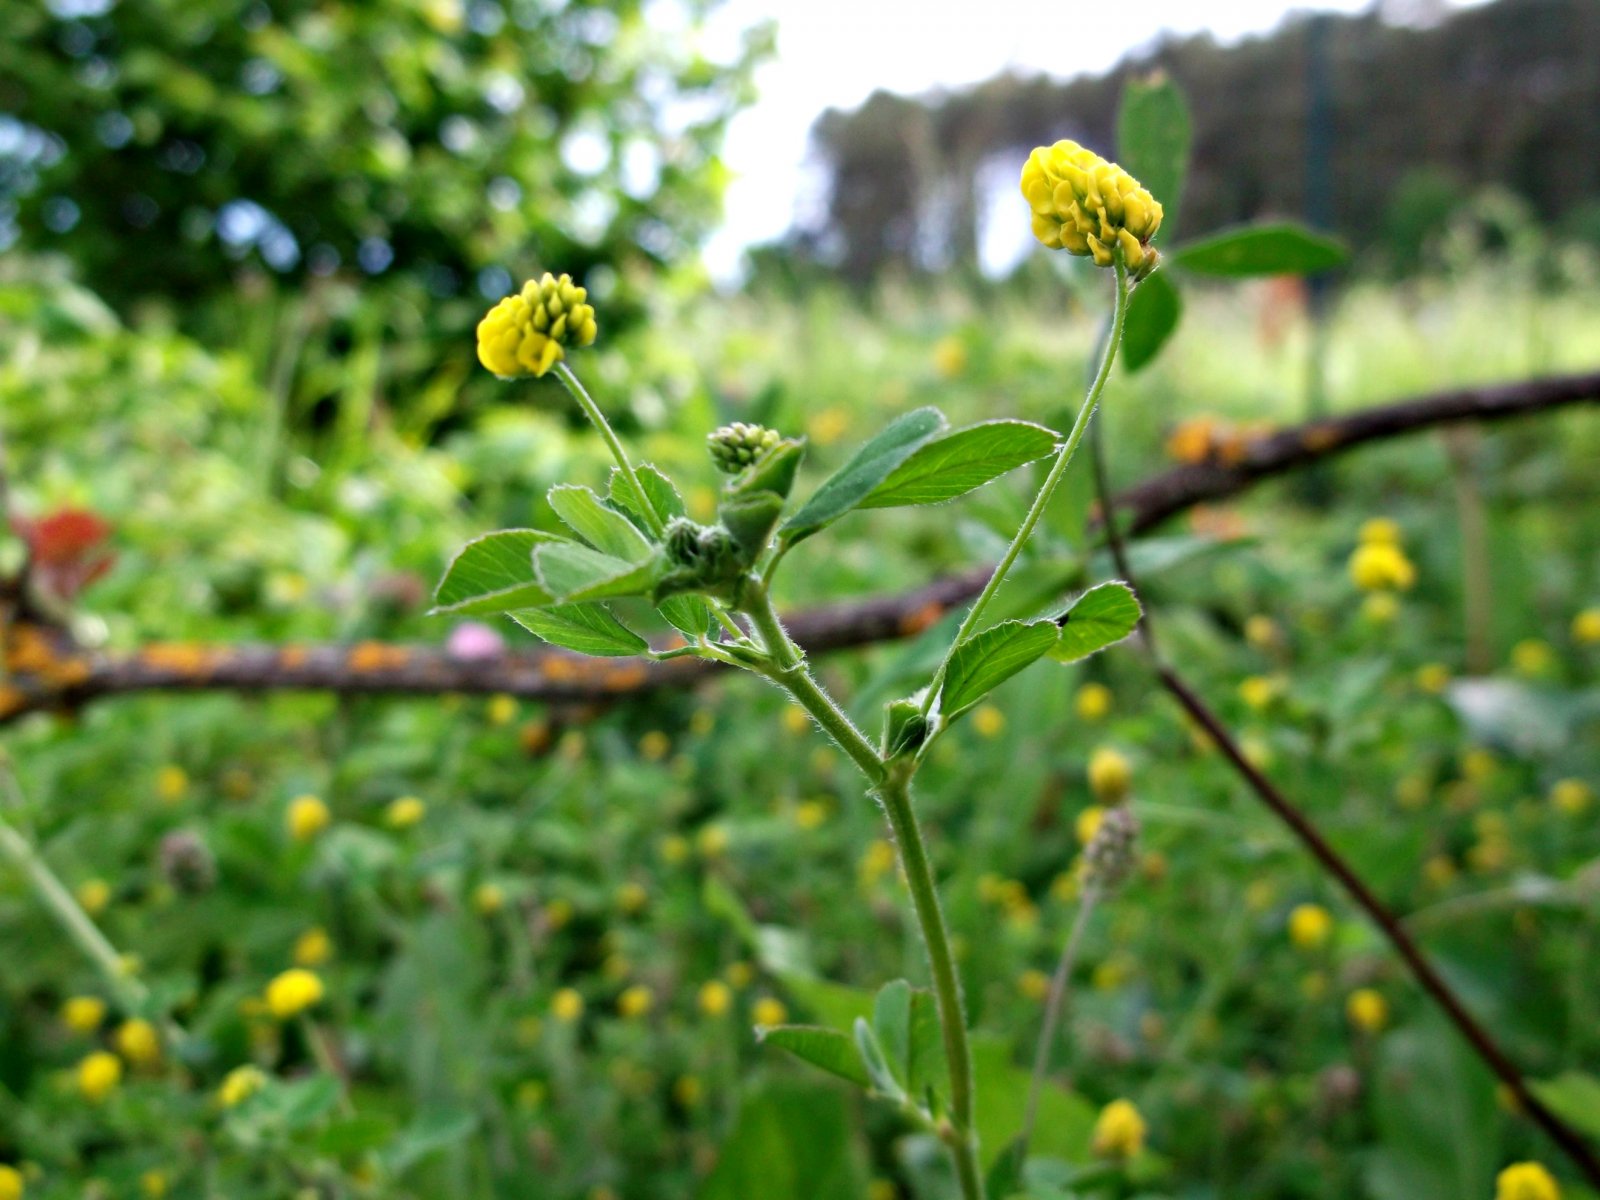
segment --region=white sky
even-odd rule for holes
[[[735,177],[727,193],[724,225],[708,245],[706,261],[716,279],[734,277],[742,247],[777,238],[789,228],[804,180],[802,168],[810,125],[826,107],[856,107],[876,88],[911,94],[984,80],[1008,68],[1067,77],[1109,69],[1128,52],[1153,40],[1162,31],[1193,33],[1209,28],[1221,41],[1270,30],[1291,10],[1311,8],[1349,13],[1370,9],[1373,0],[1139,0],[1135,4],[1081,0],[937,0],[921,3],[881,0],[731,0],[715,14],[713,36],[771,17],[778,21],[777,56],[758,72],[759,101],[733,121],[725,145],[725,159]]]

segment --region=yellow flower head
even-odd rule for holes
[[[636,984],[624,990],[618,997],[617,1008],[619,1015],[625,1018],[638,1018],[648,1014],[654,1004],[654,994],[648,986],[641,984]]]
[[[1075,699],[1075,711],[1080,720],[1087,722],[1094,722],[1103,719],[1110,711],[1114,698],[1109,688],[1102,684],[1093,682],[1084,684],[1077,692]]]
[[[77,1067],[76,1079],[79,1092],[91,1103],[101,1103],[121,1082],[123,1071],[121,1062],[115,1055],[105,1051],[96,1051],[83,1058]]]
[[[81,907],[92,917],[99,916],[109,905],[112,895],[112,890],[109,884],[101,879],[95,878],[84,882],[76,889],[76,897]]]
[[[324,965],[332,958],[334,949],[333,942],[330,936],[324,928],[319,926],[308,929],[297,938],[292,950],[292,960],[298,967],[313,968]]]
[[[1265,676],[1248,676],[1240,684],[1238,690],[1243,701],[1250,708],[1257,711],[1265,710],[1280,693],[1281,681],[1273,677]]]
[[[1247,643],[1258,650],[1267,650],[1275,647],[1282,641],[1282,634],[1276,622],[1268,615],[1257,613],[1248,617],[1244,624],[1244,632]]]
[[[1034,968],[1023,971],[1017,981],[1018,990],[1026,999],[1036,1002],[1044,1001],[1049,992],[1052,978],[1044,971]]]
[[[774,997],[766,996],[756,1000],[752,1008],[752,1017],[755,1024],[766,1026],[775,1026],[784,1024],[788,1017],[786,1006]]]
[[[408,829],[420,823],[426,816],[426,804],[417,797],[408,795],[397,798],[390,803],[385,810],[384,821],[389,828],[397,830]]]
[[[1096,797],[1103,802],[1114,803],[1125,797],[1131,784],[1131,765],[1123,755],[1110,747],[1100,747],[1093,752],[1089,761],[1087,774],[1091,789]]]
[[[1332,915],[1324,908],[1316,904],[1304,903],[1295,907],[1289,915],[1288,930],[1290,939],[1296,947],[1306,950],[1318,949],[1327,943],[1333,929]]]
[[[1358,540],[1363,544],[1376,544],[1399,545],[1401,541],[1401,530],[1399,524],[1391,518],[1383,517],[1374,517],[1361,524],[1358,534]]]
[[[1592,607],[1576,613],[1571,624],[1571,635],[1574,641],[1580,644],[1600,644],[1600,607]]]
[[[104,1000],[93,996],[81,995],[71,997],[64,1002],[61,1011],[61,1018],[64,1024],[76,1034],[91,1034],[99,1028],[105,1018],[107,1006]]]
[[[1441,695],[1447,690],[1451,678],[1449,669],[1443,664],[1435,662],[1425,664],[1417,669],[1414,679],[1419,689],[1430,695]]]
[[[296,841],[305,842],[313,839],[331,824],[332,818],[331,812],[325,802],[313,795],[302,795],[293,799],[286,810],[285,823],[291,838]]]
[[[999,736],[1005,725],[1005,716],[995,705],[985,704],[977,707],[973,713],[973,724],[977,734],[986,739],[992,739]]]
[[[1349,559],[1349,569],[1352,580],[1362,590],[1375,592],[1410,589],[1416,583],[1416,569],[1397,544],[1389,542],[1362,542]]]
[[[224,1078],[218,1092],[218,1098],[223,1107],[230,1108],[236,1107],[260,1092],[267,1082],[267,1076],[255,1065],[242,1065],[231,1070]]]
[[[1089,805],[1080,811],[1075,821],[1074,828],[1077,839],[1081,845],[1087,846],[1101,827],[1106,811],[1101,805]]]
[[[504,298],[481,320],[477,328],[477,350],[480,363],[502,378],[544,375],[564,357],[564,346],[588,346],[594,341],[597,331],[594,308],[587,303],[587,289],[575,285],[569,275],[563,274],[559,279],[546,272],[540,279],[528,281],[519,293]]]
[[[1570,816],[1581,815],[1588,807],[1594,799],[1593,790],[1581,780],[1574,778],[1558,780],[1550,790],[1550,802],[1561,812]]]
[[[699,1009],[704,1015],[714,1018],[723,1016],[730,1008],[732,1001],[732,989],[723,981],[714,979],[703,984],[699,990],[697,1000]]]
[[[168,1194],[169,1188],[168,1177],[164,1171],[157,1169],[150,1169],[142,1173],[140,1177],[140,1187],[142,1194],[150,1200],[161,1200]]]
[[[116,1049],[129,1064],[136,1068],[148,1068],[160,1062],[162,1050],[160,1037],[154,1026],[148,1021],[138,1018],[123,1022],[116,1030],[113,1039]]]
[[[1507,1167],[1497,1175],[1495,1200],[1560,1200],[1561,1192],[1555,1180],[1546,1168],[1536,1162],[1520,1162]]]
[[[583,998],[577,991],[571,988],[562,988],[555,992],[551,998],[550,1011],[555,1019],[564,1023],[573,1023],[580,1019],[584,1011],[585,1005]]]
[[[636,881],[628,881],[619,886],[616,893],[616,901],[619,909],[625,915],[636,915],[644,910],[648,905],[650,897],[649,891],[641,884]]]
[[[504,888],[493,882],[482,882],[472,892],[472,907],[481,916],[492,916],[503,909],[506,898]]]
[[[25,1179],[19,1170],[8,1164],[0,1164],[0,1200],[23,1200],[25,1192]]]
[[[1554,651],[1548,643],[1538,639],[1525,639],[1517,643],[1511,650],[1511,661],[1514,669],[1523,676],[1538,677],[1549,673],[1554,669],[1556,662]]]
[[[1105,1106],[1101,1111],[1094,1127],[1092,1145],[1094,1153],[1102,1157],[1119,1158],[1130,1158],[1142,1151],[1146,1133],[1146,1123],[1134,1105],[1126,1099],[1118,1099]]]
[[[174,803],[183,797],[189,786],[188,776],[182,767],[175,764],[169,764],[160,768],[156,777],[156,789],[158,797],[168,803]]]
[[[1346,1014],[1352,1025],[1365,1033],[1376,1033],[1388,1023],[1388,1005],[1382,994],[1372,988],[1362,988],[1351,993],[1346,1002]]]
[[[307,969],[297,967],[285,971],[273,979],[266,988],[265,1000],[268,1009],[278,1020],[289,1020],[314,1007],[321,1002],[325,995],[325,987],[319,976]]]
[[[1092,257],[1097,266],[1110,267],[1118,250],[1128,271],[1141,279],[1156,267],[1157,254],[1148,244],[1160,228],[1163,206],[1124,169],[1070,140],[1062,140],[1051,146],[1034,149],[1021,173],[1021,190],[1032,210],[1032,233],[1045,246]]]

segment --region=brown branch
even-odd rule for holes
[[[489,660],[455,660],[441,647],[365,643],[352,646],[245,646],[152,645],[126,655],[67,654],[48,671],[13,670],[0,684],[0,724],[34,710],[74,707],[106,696],[151,690],[330,691],[348,694],[506,693],[525,699],[562,703],[604,702],[697,681],[711,673],[712,665],[692,658],[654,664],[637,660],[593,660],[554,649],[513,651]],[[1234,462],[1185,465],[1159,473],[1117,495],[1116,504],[1132,533],[1144,532],[1194,505],[1231,497],[1263,481],[1371,442],[1462,422],[1503,419],[1600,400],[1600,370],[1587,373],[1439,393],[1291,427],[1247,442]],[[914,635],[981,590],[988,567],[945,576],[910,592],[820,608],[793,615],[786,622],[799,643],[814,654]]]
[[[1532,1092],[1518,1067],[1429,961],[1394,912],[1381,899],[1354,867],[1330,844],[1313,822],[1248,759],[1226,726],[1176,670],[1162,658],[1157,645],[1153,609],[1147,596],[1140,626],[1141,641],[1164,688],[1213,741],[1236,772],[1264,804],[1290,830],[1324,870],[1340,884],[1385,937],[1420,986],[1436,1002],[1478,1056],[1508,1089],[1519,1109],[1541,1128],[1596,1187],[1600,1185],[1600,1160],[1584,1138]],[[1107,541],[1121,577],[1138,590],[1114,512],[1106,524]],[[1097,495],[1104,501],[1110,492],[1098,426],[1091,447]]]

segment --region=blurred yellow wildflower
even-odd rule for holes
[[[1077,839],[1081,845],[1087,846],[1099,829],[1105,815],[1105,809],[1098,805],[1089,805],[1079,812],[1075,820],[1074,828]]]
[[[1249,708],[1258,711],[1266,709],[1281,691],[1281,681],[1273,676],[1247,676],[1239,685],[1238,689],[1240,697]]]
[[[624,990],[619,996],[617,1002],[617,1011],[622,1017],[630,1019],[642,1017],[649,1013],[654,1005],[654,994],[648,986],[641,984],[635,984]]]
[[[726,853],[729,845],[729,834],[724,826],[717,824],[709,824],[701,828],[696,837],[696,844],[701,857],[710,860],[718,859]]]
[[[993,739],[1001,733],[1005,726],[1005,715],[996,707],[990,704],[982,704],[973,711],[972,718],[975,731],[984,739]]]
[[[741,990],[750,986],[756,974],[750,964],[742,961],[736,961],[731,963],[724,969],[723,976],[732,987]]]
[[[1511,662],[1515,671],[1522,675],[1536,678],[1550,673],[1556,665],[1556,658],[1552,647],[1545,641],[1538,639],[1525,639],[1516,643],[1511,652]]]
[[[116,1049],[129,1064],[136,1068],[149,1068],[159,1063],[162,1053],[161,1040],[156,1028],[148,1021],[141,1018],[133,1018],[122,1023],[113,1034],[113,1043]]]
[[[1382,994],[1371,988],[1361,988],[1351,993],[1346,1002],[1346,1015],[1353,1026],[1366,1033],[1376,1033],[1386,1026],[1388,1018],[1388,1005]]]
[[[1096,722],[1107,716],[1111,709],[1114,697],[1110,689],[1101,683],[1091,682],[1083,685],[1077,691],[1074,704],[1076,713],[1080,720],[1087,722]]]
[[[170,804],[179,800],[186,794],[189,784],[189,777],[182,767],[175,764],[167,764],[157,771],[155,788],[158,798]]]
[[[1037,1002],[1044,1000],[1050,991],[1051,979],[1046,972],[1036,969],[1027,969],[1018,977],[1017,984],[1019,992],[1027,999]]]
[[[724,981],[713,979],[703,984],[698,991],[697,1002],[700,1011],[708,1017],[718,1018],[726,1014],[731,1006],[733,998],[732,989]]]
[[[317,926],[305,930],[296,940],[291,952],[292,961],[299,967],[312,968],[322,966],[332,958],[334,947],[332,939],[324,928]]]
[[[391,829],[402,830],[414,827],[425,819],[427,811],[426,804],[419,797],[407,795],[395,799],[387,806],[384,816],[384,823]]]
[[[1393,623],[1399,615],[1400,607],[1398,598],[1392,592],[1374,592],[1365,597],[1360,612],[1363,619],[1371,625],[1385,626]]]
[[[292,799],[286,811],[285,822],[287,831],[293,840],[301,842],[310,841],[328,827],[332,820],[331,812],[325,802],[313,795],[305,794]]]
[[[753,1022],[758,1025],[769,1026],[783,1025],[788,1017],[786,1006],[780,1001],[770,996],[764,996],[754,1002],[751,1012]]]
[[[1114,803],[1126,796],[1131,783],[1131,764],[1121,753],[1109,747],[1099,747],[1091,755],[1087,771],[1090,787],[1095,796],[1103,802]]]
[[[1119,250],[1129,272],[1139,279],[1155,268],[1157,256],[1149,244],[1160,228],[1163,206],[1124,169],[1070,140],[1061,140],[1051,146],[1034,149],[1021,171],[1021,190],[1032,211],[1032,231],[1044,246],[1092,257],[1097,266],[1110,267]]]
[[[107,1011],[106,1002],[97,997],[85,995],[69,997],[62,1005],[61,1018],[64,1024],[76,1034],[90,1034],[98,1030],[104,1019]]]
[[[505,693],[497,693],[488,700],[486,707],[486,716],[491,725],[503,726],[511,723],[517,717],[519,706],[516,697]]]
[[[1449,669],[1443,664],[1434,662],[1426,664],[1418,668],[1414,676],[1416,684],[1421,691],[1431,695],[1442,695],[1450,684],[1451,676]]]
[[[307,969],[296,967],[283,972],[270,981],[263,996],[268,1009],[278,1020],[289,1020],[316,1006],[325,997],[325,987],[319,976]]]
[[[1552,785],[1549,795],[1552,805],[1567,816],[1578,816],[1588,809],[1594,798],[1593,790],[1587,783],[1575,778],[1566,778],[1558,781]]]
[[[792,705],[785,708],[782,715],[782,722],[786,730],[791,734],[800,735],[806,733],[811,727],[811,721],[805,710],[797,706]]]
[[[1416,571],[1414,566],[1397,544],[1386,542],[1364,542],[1356,548],[1349,561],[1349,571],[1353,582],[1364,591],[1409,590],[1416,583]]]
[[[1556,1181],[1545,1167],[1535,1162],[1520,1162],[1509,1166],[1499,1173],[1496,1180],[1495,1200],[1560,1200],[1561,1191]]]
[[[1282,634],[1276,622],[1270,617],[1263,614],[1253,614],[1244,622],[1244,633],[1247,643],[1258,650],[1267,650],[1275,647],[1282,641]]]
[[[504,907],[506,898],[504,889],[497,883],[487,881],[478,884],[472,894],[472,908],[481,916],[488,917],[499,913]]]
[[[1580,644],[1600,644],[1600,607],[1591,607],[1581,611],[1574,616],[1571,625],[1571,635],[1574,641]]]
[[[650,730],[641,736],[638,743],[638,749],[641,757],[650,762],[658,762],[665,758],[671,749],[671,741],[667,734],[658,730]]]
[[[552,995],[550,1006],[551,1014],[555,1019],[564,1023],[574,1023],[582,1017],[585,1006],[583,998],[574,988],[561,988]]]
[[[162,1200],[168,1194],[169,1188],[168,1176],[164,1171],[152,1168],[142,1173],[140,1177],[140,1190],[147,1200]]]
[[[109,905],[112,895],[112,889],[106,881],[97,878],[84,881],[76,890],[76,897],[79,904],[89,916],[95,917],[104,912]]]
[[[1118,1099],[1105,1106],[1097,1118],[1093,1131],[1092,1149],[1097,1156],[1114,1158],[1132,1158],[1143,1149],[1147,1126],[1136,1106],[1126,1099]]]
[[[1327,910],[1319,905],[1308,903],[1298,905],[1290,912],[1288,920],[1288,931],[1291,942],[1300,949],[1311,950],[1320,948],[1328,942],[1333,930],[1333,918]]]
[[[795,825],[802,830],[814,830],[826,823],[830,811],[828,803],[821,799],[814,799],[801,802],[795,806],[793,817]]]
[[[25,1192],[25,1185],[24,1178],[20,1171],[8,1164],[0,1164],[0,1200],[23,1200]]]
[[[91,1103],[101,1103],[118,1087],[122,1079],[123,1071],[121,1062],[115,1055],[106,1051],[95,1051],[81,1060],[76,1070],[76,1082],[80,1094]]]
[[[704,1095],[704,1085],[696,1075],[686,1074],[677,1078],[674,1082],[672,1092],[674,1100],[682,1107],[687,1109],[697,1107]]]
[[[954,335],[947,335],[937,342],[933,351],[933,361],[936,372],[945,379],[953,378],[961,374],[967,366],[968,356],[966,345],[960,338]]]
[[[616,893],[616,900],[619,910],[625,915],[636,915],[644,910],[648,905],[650,897],[647,889],[636,881],[628,881],[619,886]]]
[[[891,843],[883,839],[876,839],[869,843],[862,855],[858,868],[859,878],[864,886],[872,886],[895,868],[897,860],[895,849]]]
[[[218,1100],[224,1108],[235,1108],[260,1092],[267,1082],[267,1077],[257,1066],[247,1064],[233,1068],[224,1078],[218,1090]]]
[[[543,375],[565,356],[565,346],[589,346],[596,337],[597,327],[594,308],[587,303],[587,290],[574,284],[569,274],[558,278],[547,272],[540,279],[527,281],[520,292],[500,300],[480,322],[477,328],[477,350],[480,363],[501,378]]]
[[[1361,525],[1358,534],[1358,541],[1363,544],[1382,544],[1398,546],[1402,539],[1402,532],[1398,523],[1391,518],[1377,517],[1368,520]]]

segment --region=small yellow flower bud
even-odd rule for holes
[[[1539,639],[1527,639],[1517,642],[1511,652],[1511,660],[1514,670],[1521,675],[1535,678],[1549,674],[1554,670],[1556,663],[1554,652],[1549,644]]]
[[[1365,542],[1358,546],[1349,561],[1349,569],[1352,580],[1362,590],[1376,592],[1394,590],[1408,590],[1416,583],[1416,570],[1399,546],[1388,542]]]
[[[1088,767],[1088,778],[1092,792],[1101,802],[1114,803],[1125,797],[1131,784],[1131,765],[1122,754],[1108,747],[1100,747],[1093,752]]]
[[[624,990],[619,996],[617,1002],[617,1010],[620,1016],[629,1019],[639,1018],[648,1014],[654,1006],[654,994],[648,986],[641,984],[636,984]]]
[[[726,1014],[732,1003],[732,990],[727,984],[720,980],[713,979],[702,985],[698,993],[697,1001],[700,1011],[708,1017],[718,1018]]]
[[[1132,1158],[1142,1150],[1146,1134],[1146,1124],[1136,1107],[1127,1099],[1118,1099],[1107,1105],[1100,1113],[1093,1130],[1092,1149],[1096,1155],[1109,1158]]]
[[[1391,518],[1377,517],[1368,520],[1362,524],[1358,532],[1358,541],[1363,544],[1381,544],[1397,546],[1401,543],[1401,530],[1399,524]]]
[[[332,958],[334,948],[332,940],[326,930],[321,927],[313,927],[302,933],[297,939],[292,950],[292,960],[298,967],[313,968],[324,965]]]
[[[625,915],[636,915],[645,909],[649,902],[649,892],[644,886],[636,881],[629,881],[624,883],[617,889],[616,900],[619,910]]]
[[[124,1022],[116,1030],[113,1039],[116,1049],[129,1064],[136,1068],[149,1068],[159,1063],[162,1051],[160,1037],[154,1026],[146,1020],[135,1018]]]
[[[503,378],[543,375],[564,358],[564,346],[588,346],[594,341],[597,331],[594,309],[587,302],[587,289],[575,285],[568,274],[557,279],[547,272],[538,280],[527,281],[520,293],[502,299],[480,322],[477,328],[478,359],[486,368]]]
[[[109,905],[112,897],[112,889],[106,881],[96,878],[86,881],[77,888],[76,895],[79,904],[89,916],[96,917],[103,913]]]
[[[169,804],[174,803],[181,799],[187,791],[189,784],[188,776],[182,767],[174,764],[169,764],[160,768],[156,777],[156,791],[159,798]]]
[[[392,801],[385,809],[384,822],[390,829],[402,830],[414,827],[426,817],[426,805],[420,798],[413,796],[402,796]]]
[[[487,917],[495,915],[503,909],[505,902],[505,892],[501,886],[492,882],[479,883],[472,893],[472,907],[481,916]]]
[[[1104,807],[1097,805],[1089,805],[1080,811],[1075,821],[1074,830],[1080,845],[1087,846],[1092,840],[1102,824],[1106,811]]]
[[[321,1002],[325,995],[325,988],[319,976],[304,968],[292,968],[276,976],[267,986],[264,998],[268,1009],[278,1020],[289,1020],[314,1007]]]
[[[1346,1002],[1346,1014],[1351,1024],[1361,1031],[1369,1034],[1379,1032],[1388,1022],[1388,1006],[1382,994],[1372,988],[1362,988],[1351,993]]]
[[[1495,1200],[1560,1200],[1561,1191],[1556,1181],[1546,1168],[1536,1162],[1520,1162],[1507,1167],[1497,1175]]]
[[[25,1193],[25,1183],[23,1175],[18,1169],[8,1164],[0,1164],[0,1200],[23,1200]]]
[[[106,1002],[97,997],[84,995],[71,997],[62,1005],[61,1017],[64,1024],[75,1033],[85,1035],[93,1033],[98,1030],[106,1015],[107,1007]]]
[[[1584,782],[1574,777],[1557,781],[1550,790],[1550,802],[1563,814],[1571,816],[1581,815],[1590,806],[1594,798],[1593,790]]]
[[[1087,722],[1095,722],[1101,720],[1109,713],[1113,703],[1113,696],[1109,688],[1102,684],[1092,682],[1083,685],[1078,691],[1075,698],[1075,711],[1080,720]]]
[[[1580,644],[1600,644],[1600,607],[1592,607],[1575,614],[1571,626],[1571,635],[1574,641]]]
[[[1018,990],[1026,999],[1036,1002],[1043,1001],[1050,991],[1051,979],[1046,972],[1036,969],[1028,969],[1019,976],[1017,982]]]
[[[224,1078],[218,1090],[218,1098],[223,1107],[228,1108],[236,1107],[260,1092],[267,1082],[267,1076],[255,1065],[242,1065],[231,1070]]]
[[[765,1026],[775,1026],[784,1024],[788,1017],[788,1011],[781,1001],[768,996],[757,999],[752,1008],[752,1019],[755,1024]]]
[[[1005,727],[1005,717],[997,707],[988,704],[977,706],[972,715],[974,728],[981,738],[990,739],[998,737]]]
[[[582,1017],[585,1007],[584,998],[573,988],[562,988],[553,994],[550,1005],[551,1015],[558,1021],[569,1024],[574,1023]]]
[[[312,840],[331,824],[332,816],[328,806],[318,797],[311,795],[302,795],[291,801],[286,812],[285,820],[286,828],[293,840],[303,842]]]
[[[149,1200],[162,1200],[168,1194],[169,1182],[166,1173],[158,1169],[151,1169],[142,1173],[140,1177],[140,1191]]]
[[[1295,907],[1289,915],[1288,928],[1290,939],[1295,946],[1304,950],[1313,950],[1323,947],[1332,935],[1333,919],[1327,910],[1316,904],[1304,903]]]
[[[1420,690],[1430,695],[1442,695],[1448,687],[1451,679],[1449,668],[1440,663],[1428,663],[1418,668],[1415,674],[1415,682]]]
[[[95,1051],[80,1061],[76,1074],[78,1090],[89,1102],[97,1104],[105,1100],[120,1084],[123,1072],[120,1060],[114,1055],[105,1051]]]

